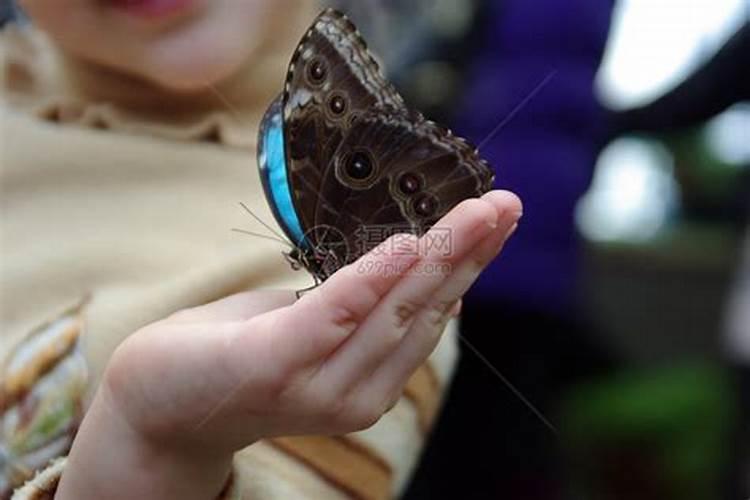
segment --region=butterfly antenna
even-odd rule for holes
[[[275,237],[262,234],[251,231],[238,228],[232,228],[231,231],[239,233],[257,237],[268,240],[281,243],[288,247],[294,248],[290,243],[284,240],[279,239]]]
[[[475,356],[481,360],[494,375],[500,379],[503,383],[520,401],[524,403],[533,414],[556,436],[559,436],[559,431],[529,399],[525,397],[521,391],[517,388],[475,347],[463,336],[459,334],[459,338],[469,349]]]
[[[281,241],[288,246],[292,248],[296,247],[292,243],[287,240],[272,227],[266,223],[249,208],[244,202],[239,202],[240,206],[259,223],[267,229]]]
[[[491,132],[482,140],[476,148],[477,151],[481,149],[487,144],[523,109],[532,101],[554,77],[557,73],[557,68],[548,73],[523,100],[519,102],[503,120],[495,126]],[[463,180],[464,177],[453,178],[455,171],[452,171],[441,181],[437,185],[434,189],[441,189],[451,182]],[[383,208],[389,208],[388,206]]]
[[[481,141],[477,147],[478,150],[481,149],[525,107],[552,79],[556,75],[557,71],[556,69],[547,74],[546,76],[522,101],[518,103],[508,115]]]
[[[240,118],[240,113],[238,109],[212,84],[205,84],[205,87],[213,93],[222,103],[230,112],[237,121],[241,121]]]
[[[257,221],[277,237],[276,239],[268,236],[240,229],[232,229],[233,231],[276,241],[278,241],[291,248],[295,248],[293,244],[287,240],[259,217],[244,203],[240,201],[240,204],[244,210],[248,213]],[[240,114],[238,109],[212,84],[205,84],[205,87],[211,91],[226,107],[232,114],[237,121],[240,121]]]

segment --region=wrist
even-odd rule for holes
[[[106,498],[115,500],[119,498],[140,498],[145,500],[171,498],[211,500],[217,497],[224,487],[231,472],[232,452],[218,454],[196,449],[183,448],[159,441],[134,429],[117,409],[106,389],[106,382],[96,394],[76,436],[69,458],[56,495],[56,500]]]

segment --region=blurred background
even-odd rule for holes
[[[407,495],[409,499],[746,499],[750,496],[750,433],[744,424],[750,417],[750,243],[746,243],[750,180],[750,0],[365,0],[327,1],[347,12],[358,25],[410,105],[476,143],[497,172],[496,186],[516,191],[525,202],[524,220],[506,250],[467,297],[462,322],[464,353],[442,415]],[[0,1],[0,25],[18,15],[9,2]],[[492,369],[498,370],[529,402],[524,402]]]
[[[750,292],[750,272],[742,270],[750,255],[744,244],[750,196],[750,2],[746,0],[439,0],[404,2],[375,0],[332,2],[353,16],[409,103],[474,142],[497,171],[497,186],[517,191],[525,203],[525,215],[514,238],[466,299],[463,317],[464,354],[442,416],[407,498],[536,499],[746,499],[750,494],[750,440],[743,424],[750,416]],[[556,430],[552,430],[471,350],[476,349],[534,405]]]

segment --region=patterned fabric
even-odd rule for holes
[[[65,467],[67,458],[60,458],[55,460],[46,468],[40,471],[29,481],[13,494],[11,500],[53,500],[61,477]],[[234,482],[234,472],[232,472],[227,481],[226,485],[216,500],[239,500],[242,498]]]
[[[82,303],[32,332],[4,360],[0,377],[0,405],[2,409],[0,443],[0,498],[7,498],[15,487],[19,486],[53,458],[67,453],[83,413],[83,397],[87,383],[88,375],[86,363],[79,346],[79,341],[83,328]]]

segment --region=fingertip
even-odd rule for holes
[[[479,198],[471,198],[461,202],[458,206],[458,212],[462,213],[461,218],[469,216],[471,219],[482,220],[491,228],[496,228],[498,223],[499,215],[498,210],[489,205],[486,200]]]
[[[520,198],[513,192],[505,190],[494,190],[483,195],[481,199],[486,201],[492,204],[500,214],[511,214],[515,220],[520,219],[523,213],[523,204]]]

